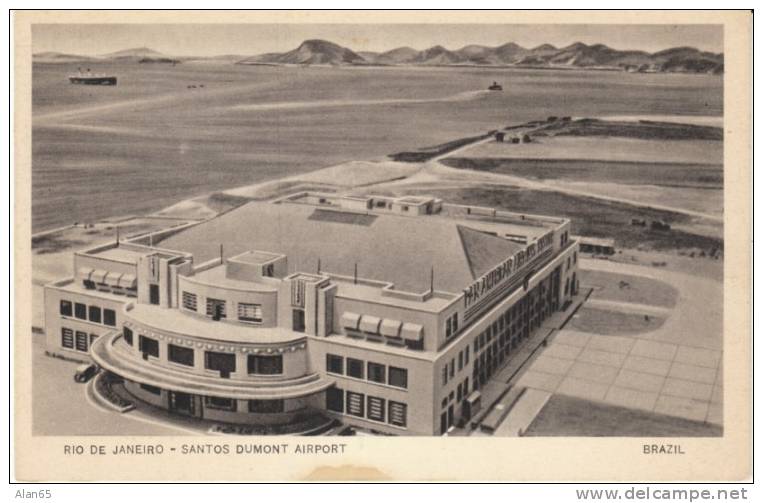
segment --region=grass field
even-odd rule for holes
[[[680,213],[632,206],[627,204],[551,191],[542,191],[509,186],[496,186],[484,188],[475,188],[428,190],[427,193],[440,197],[452,203],[487,206],[518,212],[559,216],[571,219],[572,234],[596,237],[614,238],[618,248],[637,248],[647,250],[703,250],[707,253],[723,248],[723,240],[676,229],[669,231],[657,231],[629,225],[632,218],[641,218],[649,220],[663,220],[669,223],[689,225],[693,222],[693,218]]]
[[[486,143],[473,148],[463,157],[480,158],[566,160],[591,160],[621,162],[707,164],[720,169],[723,162],[723,145],[721,141],[699,140],[664,140],[602,137],[598,138],[565,136],[563,137],[533,137],[532,142],[515,144],[507,141]],[[508,131],[507,135],[512,136]]]
[[[679,292],[669,284],[643,276],[637,276],[584,269],[580,269],[580,281],[583,286],[595,288],[591,297],[609,301],[635,303],[667,308],[675,307]]]
[[[609,182],[621,184],[652,185],[667,187],[714,189],[723,190],[723,169],[720,165],[683,163],[556,159],[505,158],[475,157],[465,158],[461,157],[444,159],[443,164],[457,168],[496,173],[540,180],[566,180],[584,182]]]
[[[589,307],[584,307],[575,314],[569,326],[575,330],[583,332],[615,336],[640,334],[658,329],[664,324],[665,318],[651,315],[647,317],[641,314],[627,313],[617,311],[600,309]]]
[[[576,436],[591,437],[595,436],[632,437],[718,437],[723,435],[723,429],[718,426],[642,411],[602,404],[576,398],[553,395],[526,431],[525,436],[557,436],[572,437]]]

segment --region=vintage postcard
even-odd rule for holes
[[[81,12],[15,12],[15,324],[11,340],[14,358],[15,474],[20,481],[509,480],[743,480],[751,474],[750,184],[751,176],[751,12]]]

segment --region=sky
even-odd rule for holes
[[[135,47],[147,47],[172,56],[208,56],[230,54],[249,56],[269,52],[284,52],[295,48],[305,39],[325,39],[358,51],[384,51],[406,45],[419,50],[438,45],[454,50],[470,44],[495,46],[510,42],[529,48],[546,43],[561,47],[577,42],[590,44],[601,43],[620,50],[643,50],[651,52],[678,46],[690,46],[713,52],[723,52],[723,25],[616,25],[468,24],[35,24],[32,30],[32,48],[34,53],[51,51],[84,55],[97,55]]]

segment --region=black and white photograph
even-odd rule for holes
[[[645,439],[641,455],[686,454],[682,440],[727,439],[732,418],[724,379],[728,344],[749,345],[749,326],[730,332],[728,254],[750,244],[728,233],[729,169],[736,184],[745,182],[751,165],[728,166],[728,131],[747,134],[747,122],[734,122],[723,99],[732,65],[749,65],[746,53],[727,55],[725,22],[544,22],[513,23],[511,14],[489,22],[376,22],[371,14],[361,22],[262,22],[254,13],[232,22],[168,22],[146,16],[146,22],[41,20],[29,23],[29,212],[26,220],[31,277],[16,277],[30,289],[30,327],[13,338],[27,340],[29,351],[15,354],[29,370],[29,434],[38,441],[143,437],[115,454],[140,455],[187,454],[207,442],[274,452],[303,436],[328,444],[424,437],[455,445],[569,438]],[[746,281],[735,294],[749,310]]]

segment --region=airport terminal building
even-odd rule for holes
[[[305,433],[318,417],[389,435],[441,435],[478,412],[481,388],[546,317],[563,307],[577,289],[577,242],[569,237],[569,220],[504,212],[490,208],[449,204],[432,197],[343,196],[303,192],[270,202],[251,202],[208,221],[135,240],[114,243],[75,253],[73,276],[45,287],[45,325],[48,353],[95,363],[134,400],[179,414],[226,424],[262,426],[280,433]]]

